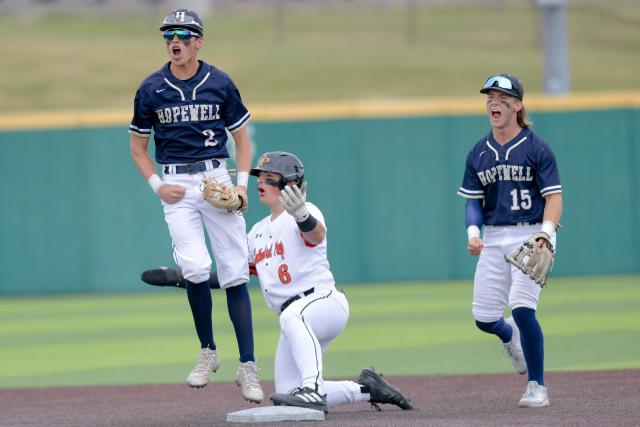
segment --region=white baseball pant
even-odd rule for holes
[[[330,344],[345,328],[349,317],[349,306],[345,295],[335,289],[321,289],[292,303],[280,316],[281,333],[276,352],[274,376],[276,393],[287,393],[298,387],[309,387],[313,389],[317,384],[319,394],[327,394],[327,403],[329,407],[368,399],[368,395],[363,395],[360,391],[360,385],[352,381],[324,381],[322,356]]]
[[[534,233],[540,230],[541,224],[531,225],[497,226],[486,226],[483,235],[483,241],[484,245],[477,264],[474,282],[472,312],[475,320],[487,323],[495,322],[502,317],[504,309],[508,303],[511,310],[521,307],[536,309],[541,290],[540,286],[514,266],[506,262],[505,256],[513,251]],[[555,248],[556,238],[555,232],[551,237],[551,242]]]
[[[248,260],[248,251],[245,220],[241,213],[230,213],[226,210],[214,208],[202,197],[203,180],[206,176],[226,185],[233,185],[224,160],[217,168],[196,174],[163,174],[163,181],[169,184],[182,185],[186,190],[183,199],[174,204],[163,203],[165,218],[172,239],[175,262],[180,268],[185,279],[195,283],[200,283],[209,280],[212,262],[205,240],[204,228],[207,232],[216,264],[216,268],[221,288],[229,288],[249,281]]]

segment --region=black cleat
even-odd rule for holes
[[[317,410],[327,413],[328,411],[326,395],[321,395],[313,389],[306,387],[303,388],[299,387],[287,394],[277,393],[271,396],[274,406],[293,406]]]
[[[373,367],[363,369],[357,381],[360,385],[365,386],[369,389],[370,397],[369,401],[377,410],[381,410],[377,404],[392,404],[397,406],[404,410],[409,410],[413,409],[411,402],[401,391],[390,384],[387,380],[383,378],[383,375],[376,372],[374,367]]]
[[[141,276],[141,280],[148,284],[158,286],[174,286],[182,288],[186,288],[186,282],[179,270],[165,267],[161,267],[161,268],[144,271]]]

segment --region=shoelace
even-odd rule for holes
[[[525,397],[529,398],[535,396],[536,388],[534,384],[528,384],[525,393]]]
[[[258,379],[256,366],[252,364],[241,365],[241,375],[243,384],[252,388],[260,388],[260,385]]]
[[[208,352],[206,353],[201,353],[200,357],[193,371],[198,374],[204,374],[208,375],[210,373],[213,364],[215,360],[215,353]]]

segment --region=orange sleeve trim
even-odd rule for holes
[[[254,263],[249,263],[249,271],[250,275],[256,276],[257,277],[258,275],[257,270]]]
[[[303,240],[303,241],[307,247],[312,248],[316,247],[317,245],[310,242],[305,239],[303,234],[304,233],[300,232],[300,235]]]

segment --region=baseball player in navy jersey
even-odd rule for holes
[[[276,393],[270,398],[275,405],[296,406],[326,411],[333,406],[367,400],[379,409],[377,404],[392,404],[404,409],[412,409],[410,401],[372,367],[363,370],[357,381],[324,381],[323,354],[334,339],[345,329],[349,316],[349,305],[344,294],[336,289],[327,257],[327,230],[322,212],[313,204],[306,201],[306,185],[303,164],[294,154],[276,151],[263,154],[250,174],[257,176],[257,189],[260,202],[270,208],[270,214],[253,226],[248,234],[250,271],[258,277],[266,304],[278,315],[281,333],[276,352],[274,374]],[[157,269],[144,272],[141,278],[148,283],[156,285],[176,285],[181,279],[178,271]],[[210,284],[215,289],[218,284],[213,273]]]
[[[242,213],[213,208],[202,196],[203,178],[211,178],[225,185],[232,185],[226,162],[228,157],[226,128],[230,131],[235,141],[238,191],[246,195],[252,152],[246,125],[251,115],[242,102],[239,91],[229,76],[217,68],[196,58],[204,43],[204,26],[196,12],[186,9],[178,9],[167,15],[160,27],[170,61],[144,80],[136,92],[133,118],[130,125],[132,158],[142,175],[160,199],[173,244],[173,255],[184,276],[188,298],[200,344],[200,354],[196,365],[186,380],[191,387],[203,387],[208,384],[210,374],[218,369],[219,363],[212,328],[212,300],[208,284],[212,262],[205,240],[205,230],[209,238],[216,263],[220,287],[226,291],[228,310],[236,334],[240,356],[240,365],[236,377],[246,400],[259,403],[263,398],[255,363],[251,308],[247,284],[249,278],[246,225]],[[156,174],[156,168],[147,151],[148,142],[153,129],[156,150],[155,159],[162,169],[162,178]]]
[[[516,371],[521,374],[528,373],[528,384],[519,403],[519,407],[542,407],[550,404],[544,381],[544,346],[543,333],[535,316],[541,287],[517,268],[505,261],[505,257],[517,248],[532,234],[542,231],[549,237],[548,241],[555,247],[557,229],[562,213],[561,185],[555,158],[550,146],[529,128],[531,124],[523,104],[524,88],[514,75],[499,74],[489,78],[480,92],[487,95],[486,107],[492,129],[476,143],[467,156],[463,182],[457,194],[466,198],[465,216],[468,235],[468,252],[473,256],[479,256],[474,280],[473,303],[472,311],[478,328],[484,332],[496,335],[503,343]],[[503,311],[508,304],[513,317],[503,318]],[[545,239],[539,239],[538,245],[547,245]],[[484,232],[481,239],[480,230],[484,224]]]

